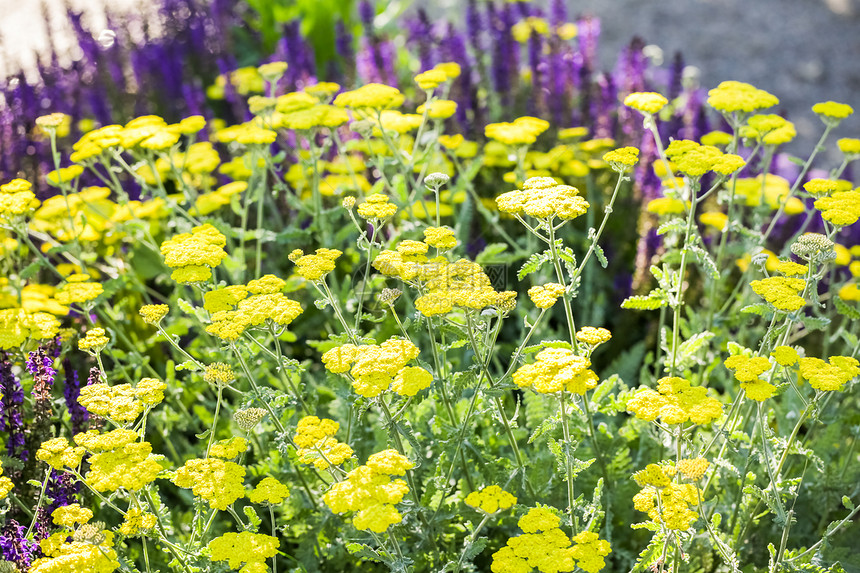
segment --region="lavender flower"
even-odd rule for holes
[[[76,434],[85,430],[85,424],[89,417],[89,412],[82,406],[78,402],[81,386],[79,377],[77,372],[72,365],[70,359],[63,359],[63,367],[65,374],[64,398],[70,415],[72,430],[72,434]]]
[[[13,563],[22,571],[26,571],[31,564],[39,549],[39,545],[36,542],[28,541],[25,537],[27,529],[14,520],[9,520],[6,525],[0,532],[0,555],[5,560]]]
[[[3,397],[0,412],[0,431],[7,432],[7,455],[25,460],[28,458],[28,452],[23,449],[25,441],[23,419],[23,406],[24,396],[20,382],[13,373],[11,363],[3,357],[0,361],[0,393]]]

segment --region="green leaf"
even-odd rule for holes
[[[531,255],[524,265],[520,269],[517,274],[518,279],[521,280],[527,276],[539,270],[544,263],[548,260],[544,253],[536,253]]]
[[[621,308],[635,310],[655,310],[667,306],[668,302],[664,292],[660,289],[656,289],[645,296],[633,296],[629,297],[622,302]]]
[[[601,266],[605,269],[608,265],[608,261],[603,250],[601,246],[595,243],[594,246],[594,253],[598,260]]]
[[[761,316],[765,316],[766,314],[771,312],[771,308],[769,305],[762,303],[757,303],[745,306],[741,308],[740,312],[746,314],[755,314]]]
[[[261,522],[260,518],[253,507],[248,505],[243,508],[244,513],[248,518],[251,525],[251,531],[257,531]]]
[[[649,569],[661,556],[666,542],[665,536],[661,532],[656,532],[645,549],[639,554],[639,558],[630,573],[635,573]],[[649,528],[647,524],[643,524],[641,528]]]
[[[831,322],[829,318],[823,317],[818,317],[802,316],[801,321],[804,325],[809,331],[822,330]]]
[[[713,279],[718,279],[720,276],[719,270],[714,260],[706,250],[696,245],[691,245],[689,249],[700,263],[702,266],[704,271]]]
[[[856,320],[860,319],[860,311],[853,305],[851,305],[842,300],[839,296],[833,298],[838,313],[852,320]]]
[[[21,271],[20,276],[21,280],[26,280],[30,278],[38,272],[43,265],[41,259],[40,259],[30,264]]]
[[[670,232],[682,232],[685,228],[685,221],[681,219],[677,218],[666,222],[660,225],[657,230],[657,235],[663,235]]]
[[[463,557],[464,561],[470,561],[473,559],[484,550],[487,544],[488,540],[486,537],[478,537],[464,552]]]
[[[852,511],[855,509],[855,505],[849,497],[844,495],[841,500],[843,505],[847,510]]]
[[[485,247],[483,251],[476,256],[475,262],[479,264],[483,264],[495,262],[498,262],[498,256],[508,248],[508,245],[504,243],[491,243]]]
[[[557,427],[560,421],[557,417],[553,416],[543,420],[530,436],[527,442],[530,444],[544,434],[552,431]]]

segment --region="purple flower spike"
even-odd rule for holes
[[[4,560],[12,562],[22,571],[26,571],[30,566],[35,556],[39,550],[39,546],[36,542],[28,541],[25,537],[27,529],[14,520],[9,520],[4,528],[0,532],[0,555]]]
[[[24,396],[20,382],[12,372],[11,363],[5,359],[0,361],[0,392],[3,396],[0,411],[0,431],[7,432],[7,455],[25,460],[28,458],[27,451],[23,449],[25,441],[23,421],[23,406]]]

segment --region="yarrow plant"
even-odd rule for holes
[[[595,21],[567,21],[562,2],[553,2],[550,18],[523,2],[467,6],[468,39],[452,27],[447,47],[422,15],[398,60],[394,41],[375,29],[372,6],[360,5],[364,54],[358,81],[319,81],[297,57],[302,44],[288,34],[290,59],[224,71],[206,89],[211,101],[235,107],[227,114],[168,119],[150,113],[68,134],[63,113],[31,118],[50,143],[52,168],[32,180],[9,178],[0,184],[0,471],[0,571],[343,571],[546,573],[612,571],[840,571],[856,568],[858,357],[860,350],[860,192],[849,178],[860,144],[848,137],[835,143],[843,160],[826,172],[818,155],[839,123],[852,121],[851,106],[827,101],[812,108],[822,123],[820,143],[794,170],[782,167],[780,148],[798,132],[790,120],[770,113],[779,98],[747,83],[725,82],[705,93],[652,83],[640,49],[625,52],[626,71],[587,107],[592,71]],[[722,129],[697,132],[685,119],[696,115]],[[562,73],[564,61],[581,62],[575,83]],[[494,59],[474,59],[487,45]]]

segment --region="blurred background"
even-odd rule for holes
[[[794,121],[799,137],[785,148],[791,153],[808,154],[822,129],[810,106],[828,99],[860,106],[860,0],[555,0],[508,2],[484,0],[405,0],[366,2],[343,0],[0,0],[0,77],[6,81],[0,97],[0,124],[6,136],[0,147],[30,156],[40,151],[32,141],[10,141],[32,129],[20,116],[60,110],[77,120],[92,119],[98,124],[125,120],[139,113],[202,113],[210,118],[223,112],[206,91],[220,73],[274,59],[287,59],[292,69],[284,89],[330,79],[349,85],[376,79],[360,59],[371,50],[394,60],[400,81],[442,59],[455,56],[461,41],[475,67],[468,80],[484,89],[517,90],[523,84],[500,82],[493,58],[505,52],[505,40],[498,34],[514,36],[526,26],[516,58],[521,78],[547,69],[543,91],[549,94],[555,46],[549,37],[529,38],[530,18],[552,25],[557,19],[589,23],[570,41],[576,50],[558,57],[585,58],[590,79],[611,81],[603,96],[624,93],[618,74],[631,47],[648,62],[643,88],[659,90],[682,81],[686,90],[709,89],[728,79],[750,82],[779,96],[781,103],[774,111]],[[857,135],[860,124],[856,116],[843,123],[835,136]],[[0,172],[19,171],[23,166],[6,163]],[[544,33],[537,24],[531,28],[536,37]],[[588,118],[572,115],[570,119],[582,124]],[[494,118],[513,119],[512,111]],[[230,113],[243,115],[234,104]]]

